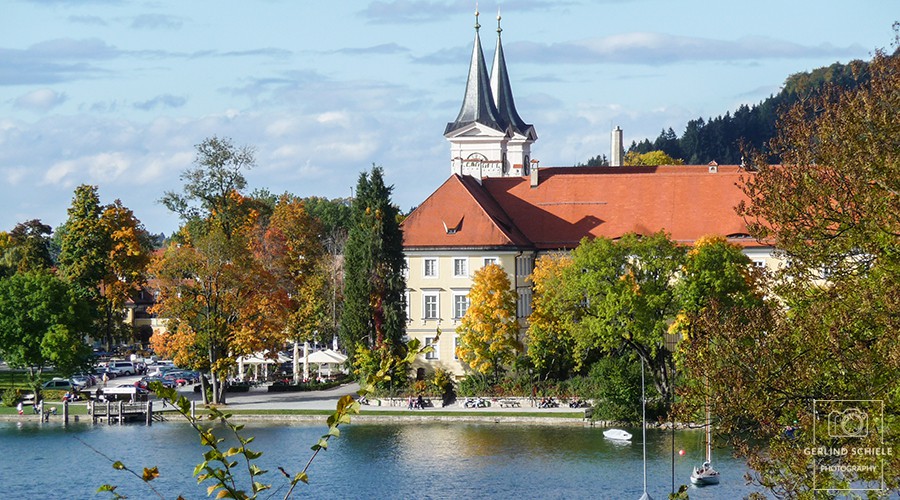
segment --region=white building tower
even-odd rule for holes
[[[470,175],[476,178],[518,176],[529,175],[531,159],[531,145],[537,138],[533,126],[524,122],[517,113],[511,89],[500,37],[500,15],[498,14],[497,43],[491,75],[489,79],[480,40],[478,18],[479,14],[476,10],[475,38],[465,95],[458,117],[446,127],[444,135],[451,144],[451,174]]]

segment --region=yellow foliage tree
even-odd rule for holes
[[[625,166],[648,166],[671,165],[682,165],[684,160],[675,159],[664,152],[660,150],[656,150],[641,154],[634,151],[629,151],[625,156],[623,162]]]
[[[507,364],[511,363],[522,348],[518,338],[519,326],[516,316],[516,295],[511,289],[511,283],[505,270],[498,265],[492,264],[485,267],[475,273],[472,287],[469,293],[470,306],[456,331],[460,335],[457,353],[459,359],[477,373],[484,375],[491,374],[496,381]]]
[[[576,364],[573,355],[575,340],[565,325],[573,301],[565,299],[565,288],[562,284],[564,270],[572,265],[572,258],[566,254],[552,254],[543,256],[537,260],[531,278],[534,288],[533,310],[529,319],[529,327],[526,339],[528,356],[540,375],[565,378]]]

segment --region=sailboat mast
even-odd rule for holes
[[[711,421],[709,401],[709,378],[707,373],[706,380],[706,409],[705,421],[706,433],[706,462],[711,463]]]

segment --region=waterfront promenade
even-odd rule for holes
[[[362,406],[360,415],[352,417],[358,421],[431,421],[435,420],[535,422],[548,423],[581,423],[584,409],[574,409],[562,404],[556,408],[539,408],[530,399],[520,399],[520,407],[501,407],[495,399],[488,408],[465,408],[462,403],[466,398],[458,398],[455,403],[442,407],[439,400],[435,400],[435,406],[423,409],[409,410],[405,400],[394,400],[393,405],[387,400],[373,399],[371,404]],[[268,392],[265,385],[253,387],[247,392],[228,393],[226,403],[220,408],[235,415],[239,420],[322,420],[327,412],[333,412],[339,399],[346,394],[355,396],[359,387],[356,382],[321,391],[287,392]],[[179,393],[193,401],[197,401],[197,410],[202,406],[200,393],[194,391],[192,386],[179,388]],[[22,417],[8,414],[0,415],[2,420],[27,419],[39,419],[32,412],[30,407],[25,407],[26,413]],[[45,404],[45,410],[57,406],[57,414],[49,417],[54,420],[61,418],[61,403],[48,400]],[[116,380],[115,385],[134,383],[140,377],[123,377]],[[86,402],[77,402],[70,405],[73,415],[84,414],[84,410],[79,411],[76,406],[86,406]],[[166,412],[159,400],[154,399],[154,413]]]

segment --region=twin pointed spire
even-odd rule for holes
[[[482,50],[479,32],[481,27],[478,21],[479,13],[476,9],[475,36],[474,46],[464,98],[459,114],[454,122],[448,123],[445,131],[445,135],[474,123],[478,123],[500,131],[505,131],[511,127],[515,133],[527,136],[531,125],[527,124],[519,117],[514,103],[500,37],[502,30],[500,23],[501,17],[498,10],[497,43],[491,73],[489,78]]]

